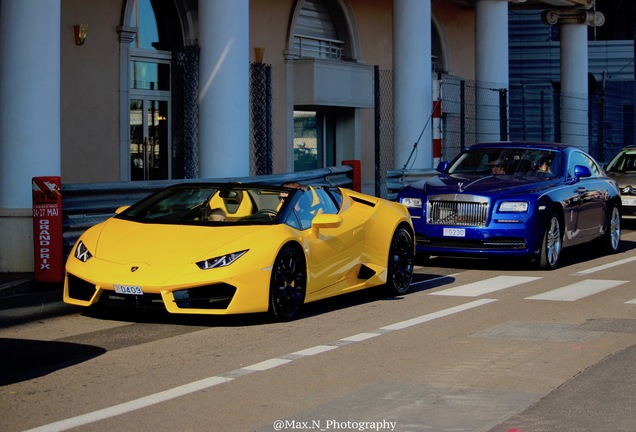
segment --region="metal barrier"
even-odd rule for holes
[[[199,179],[146,181],[138,182],[112,182],[62,185],[63,239],[64,253],[66,257],[78,237],[88,228],[113,216],[118,207],[132,204],[153,193],[170,185],[188,183],[211,182],[226,182],[261,183],[275,185],[293,181],[302,184],[351,188],[353,184],[353,167],[348,165],[301,172],[236,178]]]

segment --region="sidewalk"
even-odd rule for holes
[[[63,283],[50,283],[36,282],[33,273],[0,273],[0,327],[6,327],[31,322],[50,317],[66,314],[75,310],[76,306],[68,305],[62,301]]]
[[[34,280],[34,273],[6,273],[0,272],[0,302],[2,301],[2,297],[17,294],[34,291],[36,283]]]

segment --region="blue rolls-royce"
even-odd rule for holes
[[[401,189],[397,199],[409,209],[416,234],[416,250],[419,255],[528,258],[536,262],[541,269],[556,269],[563,248],[595,240],[608,253],[618,252],[621,234],[621,201],[617,182],[608,177],[600,165],[590,156],[576,147],[562,144],[542,143],[497,142],[477,144],[463,151],[452,162],[442,162],[437,169],[438,175],[412,184]]]

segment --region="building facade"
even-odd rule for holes
[[[508,88],[508,10],[515,7],[590,10],[593,0],[93,0],[0,0],[0,271],[33,271],[31,177],[46,175],[61,176],[63,184],[191,178],[218,178],[289,172],[336,165],[347,159],[361,160],[363,191],[372,193],[377,159],[378,125],[391,132],[383,137],[391,150],[381,156],[388,168],[432,168],[435,158],[432,142],[433,81],[439,72]],[[590,22],[564,21],[567,42],[562,52],[579,53]],[[580,73],[585,75],[587,56],[575,55],[569,61],[574,71],[564,82],[579,92]],[[485,102],[476,101],[483,118],[500,116]],[[479,140],[498,138],[489,127],[477,125]],[[387,76],[389,84],[378,84],[378,76]]]

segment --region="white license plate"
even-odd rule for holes
[[[448,237],[465,237],[466,232],[464,228],[443,228],[443,236]]]
[[[636,198],[622,198],[622,204],[628,206],[636,206]]]
[[[138,295],[142,295],[144,294],[142,288],[138,286],[118,285],[114,285],[115,292],[121,294]]]

